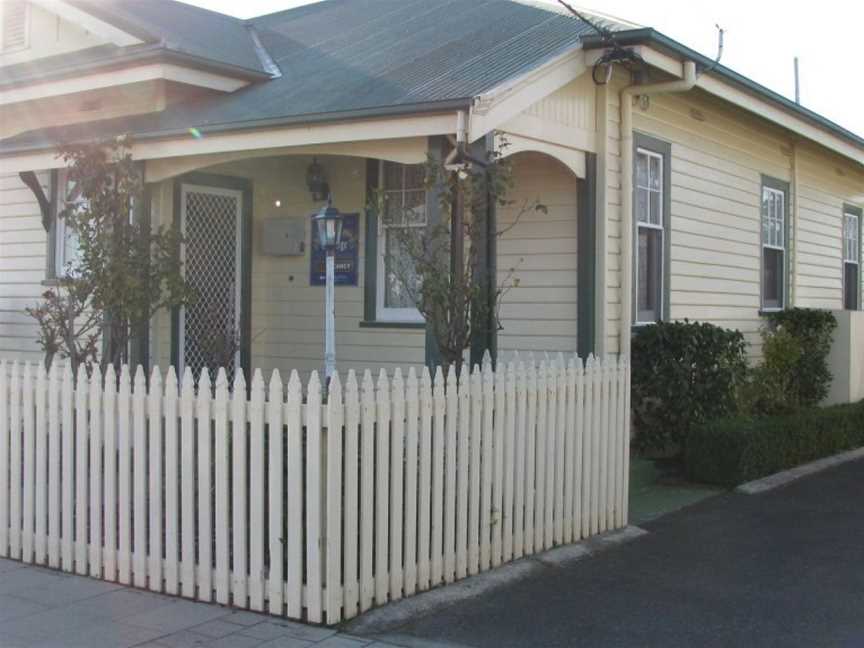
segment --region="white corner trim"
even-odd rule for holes
[[[140,44],[144,41],[98,18],[87,12],[69,4],[63,0],[29,0],[34,4],[48,12],[56,15],[118,46],[126,46]]]
[[[571,50],[554,58],[543,65],[521,76],[510,79],[498,86],[474,98],[469,117],[469,140],[474,141],[484,136],[523,111],[541,99],[553,93],[582,75],[587,69],[584,60],[584,53],[581,48]]]
[[[825,470],[829,468],[860,459],[864,459],[864,448],[859,448],[818,460],[756,480],[739,485],[735,490],[740,493],[750,495],[759,494],[783,486],[799,479]]]
[[[0,93],[0,105],[30,101],[160,79],[227,92],[231,92],[249,84],[246,81],[189,68],[174,64],[150,63],[107,72],[101,72],[10,88]]]

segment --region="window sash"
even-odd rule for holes
[[[786,301],[787,237],[786,192],[780,189],[763,185],[760,218],[762,235],[761,248],[761,308],[766,311],[775,311],[785,309]]]
[[[637,280],[636,287],[636,325],[653,324],[662,319],[664,305],[665,257],[665,233],[662,227],[654,226],[640,223],[637,228],[636,263]],[[642,235],[645,231],[647,257],[642,254]]]
[[[844,262],[858,265],[860,256],[860,220],[857,214],[846,213],[844,217],[844,229],[843,227],[844,237],[843,242]]]
[[[860,268],[858,263],[844,262],[843,275],[844,284],[843,289],[844,310],[858,310],[860,306],[861,293]]]
[[[416,307],[405,307],[387,306],[387,300],[389,284],[387,256],[388,250],[388,231],[399,229],[426,227],[425,200],[425,189],[422,185],[422,176],[415,165],[405,165],[382,161],[379,164],[379,188],[383,193],[385,200],[385,212],[379,215],[377,248],[376,295],[376,319],[382,321],[405,322],[423,322],[424,318]],[[387,205],[392,200],[398,201],[391,219]],[[387,180],[399,182],[399,186],[392,189]],[[412,207],[416,208],[416,212],[410,211]]]
[[[768,246],[763,246],[762,259],[762,309],[768,311],[781,310],[785,307],[786,287],[786,257],[785,250]]]
[[[663,189],[664,179],[663,156],[655,152],[641,148],[637,149],[635,190],[636,196],[635,202],[636,216],[637,223],[662,227],[663,221],[664,202]]]
[[[60,218],[60,213],[70,205],[86,206],[86,199],[79,196],[69,200],[74,190],[69,181],[67,170],[63,169],[58,173],[57,179],[60,190],[60,196],[58,196],[54,221],[54,248],[52,252],[54,256],[54,275],[59,278],[69,276],[67,264],[74,261],[78,254],[78,237],[67,225],[65,218]]]

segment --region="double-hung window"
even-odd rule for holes
[[[858,310],[860,306],[861,290],[860,275],[861,253],[861,212],[856,213],[848,209],[844,212],[843,227],[843,267],[844,289],[844,308],[848,310]]]
[[[641,147],[636,149],[635,164],[634,204],[636,231],[636,282],[636,324],[656,323],[663,318],[664,300],[666,219],[665,208],[666,199],[665,166],[667,160],[662,153]]]
[[[61,215],[61,213],[86,208],[86,200],[81,193],[80,186],[69,179],[66,169],[62,169],[58,172],[57,185],[59,191],[54,222],[54,234],[52,238],[53,268],[56,277],[68,277],[78,257],[79,249],[78,236]]]
[[[782,310],[786,305],[787,242],[787,199],[788,191],[782,182],[765,179],[763,181],[761,207],[761,220],[762,258],[761,301],[762,309],[768,311]]]
[[[380,321],[409,322],[423,322],[422,316],[416,307],[414,299],[419,280],[410,256],[406,253],[405,244],[412,235],[427,226],[426,213],[425,171],[423,165],[405,165],[382,160],[379,167],[380,189],[383,195],[383,212],[379,216],[377,255],[376,319]]]

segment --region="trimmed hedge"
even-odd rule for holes
[[[688,476],[695,481],[731,487],[834,454],[864,445],[864,401],[854,404],[804,410],[793,415],[758,418],[727,418],[709,422],[693,431],[686,448],[685,461]]]

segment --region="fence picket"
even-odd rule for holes
[[[121,584],[131,584],[131,549],[132,545],[131,536],[131,483],[132,477],[131,454],[130,419],[131,411],[131,388],[129,370],[128,365],[123,365],[120,375],[120,381],[117,400],[118,411],[117,415],[118,425],[118,479],[117,490],[118,512],[118,579]]]
[[[167,593],[175,595],[179,593],[180,574],[179,569],[179,523],[180,519],[179,502],[179,445],[180,437],[178,401],[178,386],[176,373],[173,366],[168,369],[165,382],[164,403],[165,431],[165,578],[165,589]]]
[[[267,409],[268,441],[268,518],[269,540],[268,611],[274,615],[281,615],[283,611],[283,569],[284,503],[283,491],[284,477],[283,395],[283,385],[279,371],[274,369],[269,385]],[[313,483],[310,477],[310,489]]]
[[[405,393],[406,415],[405,438],[404,512],[404,589],[406,597],[412,595],[417,591],[417,482],[420,469],[418,462],[418,434],[419,414],[418,385],[415,368],[409,370]]]
[[[133,563],[132,570],[133,582],[136,587],[143,588],[147,586],[147,554],[146,550],[147,536],[147,474],[146,470],[147,446],[146,406],[147,402],[146,381],[143,369],[139,364],[135,372],[132,398],[133,408],[133,439],[132,444],[133,466],[133,490],[134,494],[133,511]],[[81,380],[75,390],[81,390]],[[76,433],[76,447],[80,437]],[[76,548],[79,537],[76,532]]]
[[[527,453],[526,447],[527,431],[527,400],[526,373],[524,363],[519,360],[518,367],[514,367],[517,360],[513,359],[508,368],[508,373],[516,373],[511,380],[508,375],[508,382],[514,382],[513,389],[514,394],[512,406],[515,410],[514,429],[514,454],[513,517],[514,541],[513,558],[517,559],[522,557],[525,553],[526,498],[525,500]]]
[[[26,363],[24,367],[23,386],[23,443],[24,447],[23,476],[23,509],[22,532],[22,561],[32,564],[34,555],[35,489],[36,448],[34,410],[34,384],[30,364]]]
[[[342,509],[343,497],[342,480],[343,430],[344,416],[341,385],[338,372],[333,372],[328,388],[327,411],[326,486],[326,505],[327,509],[326,538],[326,616],[328,625],[338,623],[342,617]]]
[[[230,586],[233,606],[247,607],[248,590],[247,539],[247,498],[248,494],[247,481],[247,445],[249,441],[246,422],[247,392],[243,370],[236,370],[234,377],[231,404],[232,501],[231,578]]]
[[[493,447],[493,416],[494,396],[491,363],[487,353],[482,371],[482,398],[474,402],[475,407],[481,408],[480,467],[479,554],[479,569],[484,571],[489,569],[491,564],[492,502],[492,492],[493,470],[495,459],[495,451]]]
[[[89,494],[90,499],[89,508],[89,574],[97,578],[101,578],[103,561],[102,550],[103,522],[102,497],[102,484],[104,472],[102,453],[104,444],[103,438],[103,417],[102,404],[103,386],[101,372],[98,365],[93,367],[89,387],[90,433]]]
[[[430,587],[431,561],[432,505],[432,427],[433,415],[432,382],[428,366],[422,368],[419,389],[419,411],[420,421],[418,434],[419,438],[419,460],[418,517],[418,567],[417,574],[419,591],[424,591]]]
[[[216,601],[224,606],[229,603],[231,589],[230,574],[230,535],[231,529],[229,523],[230,472],[229,439],[229,401],[227,372],[221,367],[217,373],[215,397],[213,404],[215,445],[214,465],[215,519],[214,533],[215,537],[215,579]]]
[[[538,448],[536,431],[538,407],[537,403],[538,387],[536,366],[533,359],[529,357],[526,385],[526,407],[525,442],[526,446],[524,492],[525,504],[524,555],[532,555],[535,550],[535,526],[536,490],[535,478]]]
[[[196,550],[195,545],[196,511],[196,477],[195,446],[196,442],[195,415],[195,399],[194,380],[191,369],[187,366],[183,373],[181,389],[180,406],[181,436],[181,466],[180,470],[181,482],[181,590],[183,597],[192,598],[196,597]]]
[[[262,372],[255,371],[248,396],[243,375],[238,371],[230,387],[225,369],[217,370],[214,395],[208,370],[202,370],[197,390],[190,369],[185,370],[179,392],[176,373],[154,368],[148,380],[139,366],[133,380],[128,366],[91,375],[58,364],[48,373],[42,366],[0,363],[0,554],[143,587],[319,623],[337,623],[371,607],[626,523],[630,368],[626,358],[557,357],[512,361],[495,369],[487,356],[480,367],[431,371],[380,372],[376,382],[367,370],[360,385],[351,370],[343,388],[338,373],[329,381],[325,406],[317,371],[308,380],[305,406],[300,376],[293,370],[285,394],[279,372],[274,370],[266,394]]]
[[[74,379],[71,364],[66,363],[63,372],[61,399],[61,411],[62,425],[61,429],[62,469],[61,488],[62,504],[61,525],[62,529],[61,552],[61,559],[62,568],[68,572],[74,571],[74,441],[75,434],[74,425]]]
[[[371,372],[367,369],[363,374],[361,401],[361,434],[360,537],[360,612],[366,611],[371,607],[375,596],[376,584],[373,568],[375,528],[375,509],[376,505],[374,489],[375,471],[375,454],[376,432],[375,424],[376,412],[375,389]]]
[[[21,401],[21,367],[18,362],[14,361],[11,367],[9,411],[10,419],[9,425],[10,431],[10,461],[9,514],[11,527],[9,534],[9,550],[7,557],[15,559],[21,558],[22,540],[22,475],[23,463],[22,456],[24,441],[22,434]]]
[[[306,482],[306,596],[307,618],[314,623],[321,623],[323,619],[323,601],[322,597],[323,583],[321,557],[322,523],[322,467],[321,408],[321,386],[317,371],[313,371],[307,388]]]
[[[360,496],[359,469],[360,464],[359,447],[360,406],[357,380],[354,370],[349,370],[345,387],[345,460],[344,490],[345,502],[344,581],[343,603],[345,618],[351,618],[357,615],[359,603],[358,557],[359,535],[358,520]]]
[[[453,483],[445,481],[445,425],[448,405],[445,395],[445,383],[443,368],[439,365],[435,372],[433,391],[433,416],[432,483],[432,507],[430,553],[430,587],[442,583],[444,570],[445,529],[449,529],[445,520],[445,493],[449,493]],[[447,431],[447,441],[449,449],[449,430]]]
[[[117,434],[117,377],[113,366],[107,365],[104,377],[103,417],[104,453],[104,485],[103,500],[104,522],[103,577],[107,580],[114,581],[117,577],[117,450],[118,445]],[[65,402],[71,402],[71,386],[68,401],[65,392],[66,380],[64,376],[64,421],[67,420],[65,409]],[[70,545],[70,565],[71,563],[71,543]]]
[[[149,542],[148,585],[151,590],[161,592],[163,587],[163,495],[164,497],[162,465],[164,455],[163,448],[163,418],[162,401],[163,397],[162,378],[158,366],[154,365],[151,374],[148,399],[149,449],[149,459],[148,464],[149,472],[148,497],[149,525]]]
[[[47,407],[46,403],[47,389],[47,376],[44,365],[40,363],[37,369],[35,403],[35,489],[34,563],[43,564],[47,562],[47,458]]]
[[[53,568],[58,568],[60,564],[60,532],[61,512],[60,507],[61,491],[60,474],[61,452],[59,408],[60,392],[58,363],[53,363],[49,372],[48,393],[48,477],[47,481],[48,493],[48,565]]]
[[[249,410],[250,498],[250,530],[261,530],[259,534],[250,533],[249,562],[249,590],[250,608],[257,611],[264,611],[264,550],[266,539],[264,534],[265,474],[265,429],[264,425],[265,391],[264,378],[259,368],[253,373]]]
[[[377,426],[376,439],[377,443],[376,464],[377,479],[375,486],[376,507],[375,564],[375,601],[380,605],[388,602],[389,584],[388,566],[389,562],[389,500],[390,478],[389,472],[390,456],[390,387],[386,372],[382,369],[379,374],[376,393],[377,411]]]
[[[623,413],[624,423],[622,426],[622,432],[624,439],[622,477],[622,502],[623,517],[621,525],[627,526],[629,518],[629,479],[630,452],[629,447],[630,441],[631,419],[631,375],[632,368],[629,358],[624,358],[624,373],[625,397],[623,407]]]
[[[401,369],[397,368],[392,381],[391,409],[392,413],[391,424],[391,448],[389,460],[390,468],[390,563],[389,567],[390,579],[390,600],[402,599],[403,577],[402,557],[403,553],[404,446],[405,440],[405,391]]]

